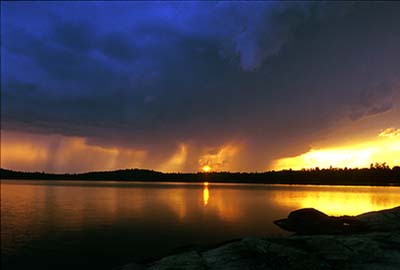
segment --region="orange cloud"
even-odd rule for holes
[[[231,143],[223,145],[217,148],[196,149],[194,146],[187,143],[182,143],[178,145],[174,153],[164,161],[161,162],[153,160],[146,149],[136,149],[117,147],[106,147],[99,145],[93,145],[88,143],[86,138],[80,137],[69,137],[58,135],[48,135],[29,133],[14,132],[1,130],[1,167],[16,170],[26,171],[65,172],[80,172],[102,170],[111,170],[129,168],[149,168],[166,172],[170,172],[195,171],[205,165],[210,166],[210,170],[233,170],[238,163],[237,154],[239,150],[239,145]]]
[[[56,172],[78,172],[94,170],[110,170],[124,168],[140,167],[146,157],[147,152],[143,150],[116,148],[108,148],[87,144],[86,138],[76,137],[67,137],[56,135],[42,135],[13,132],[6,132],[2,131],[1,150],[1,167],[17,170],[41,171]]]
[[[392,128],[388,128],[383,130],[379,133],[379,135],[377,136],[384,137],[395,137],[400,136],[400,129]]]
[[[234,169],[234,161],[239,150],[239,146],[235,144],[228,144],[216,149],[206,149],[204,154],[201,155],[198,161],[199,167],[200,169],[206,166],[210,166],[210,170],[217,171],[230,170]]]
[[[169,159],[158,168],[160,171],[169,172],[178,172],[182,170],[185,164],[187,157],[188,153],[187,146],[183,143],[178,146],[178,147],[177,151],[172,155],[170,159]]]

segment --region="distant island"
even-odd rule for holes
[[[328,185],[376,185],[380,186],[393,185],[400,186],[400,166],[396,166],[391,168],[383,164],[371,164],[371,168],[352,169],[344,168],[340,168],[318,169],[320,168],[297,170],[288,170],[261,172],[219,172],[177,173],[164,173],[152,170],[136,169],[129,169],[110,171],[104,171],[70,174],[57,174],[41,172],[23,172],[4,169],[0,169],[0,178],[5,179],[46,180],[78,180],[109,181],[130,181],[185,182],[205,182],[228,183],[248,183],[271,184],[305,184]]]

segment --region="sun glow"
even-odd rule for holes
[[[199,167],[203,170],[201,171],[207,172],[211,170],[214,171],[228,171],[233,169],[237,163],[237,155],[240,149],[239,143],[230,143],[217,147],[208,147],[204,149],[202,154],[199,157],[198,161]]]
[[[304,168],[311,168],[318,167],[322,168],[337,167],[360,168],[369,167],[371,163],[381,163],[385,162],[390,166],[400,165],[400,136],[384,136],[380,135],[377,139],[372,140],[361,143],[332,148],[320,149],[312,149],[308,152],[298,156],[276,160],[272,167],[273,170],[289,169],[289,168],[297,170]]]
[[[206,165],[201,168],[203,172],[209,172],[211,169],[212,168],[208,165]]]

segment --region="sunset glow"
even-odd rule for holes
[[[236,162],[240,162],[240,158],[238,161],[238,154],[240,150],[240,145],[237,143],[228,143],[221,146],[202,149],[202,153],[199,158],[198,162],[201,167],[202,171],[207,172],[211,170],[216,171],[224,171],[235,170]]]
[[[111,170],[123,168],[147,167],[166,172],[190,171],[189,162],[196,158],[191,148],[186,144],[179,144],[173,152],[160,161],[156,161],[148,158],[148,152],[144,149],[134,149],[115,147],[106,147],[89,144],[86,139],[77,137],[69,137],[54,135],[43,135],[2,131],[1,150],[1,167],[24,171],[75,172],[95,170]],[[340,146],[321,148],[316,148],[298,156],[278,159],[272,162],[265,170],[274,169],[272,170],[290,169],[299,170],[303,168],[327,168],[331,167],[345,168],[360,168],[369,167],[371,163],[381,163],[385,162],[391,167],[400,165],[400,137],[396,129],[386,129],[373,139]],[[243,160],[238,147],[231,145],[224,145],[213,152],[208,149],[202,150],[207,154],[200,154],[198,168],[203,172],[236,170],[236,166]]]
[[[314,167],[325,168],[333,167],[340,168],[364,168],[376,163],[382,163],[386,162],[387,165],[392,166],[400,165],[400,136],[389,135],[385,136],[380,135],[377,139],[352,145],[343,146],[324,149],[312,149],[308,152],[298,156],[276,160],[272,168],[276,170],[287,169],[293,169],[298,170],[304,168],[316,168]]]
[[[207,165],[206,165],[202,167],[202,171],[205,172],[209,172],[211,169],[211,167]]]

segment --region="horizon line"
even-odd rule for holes
[[[204,171],[182,172],[168,172],[158,171],[153,169],[141,168],[125,168],[110,170],[96,170],[92,171],[72,172],[57,172],[35,171],[27,171],[17,170],[6,168],[0,167],[0,170],[5,170],[20,173],[39,173],[43,174],[66,175],[72,175],[94,173],[102,173],[133,170],[154,172],[164,174],[202,174],[225,173],[229,173],[234,174],[241,173],[246,174],[246,173],[250,174],[265,173],[280,172],[293,171],[298,172],[303,171],[336,170],[352,170],[375,169],[388,169],[392,170],[396,168],[400,168],[400,164],[398,165],[389,166],[385,163],[379,163],[371,164],[370,167],[333,167],[333,166],[321,168],[317,166],[299,169],[294,169],[290,168],[278,170],[254,171],[210,171],[206,172]]]

